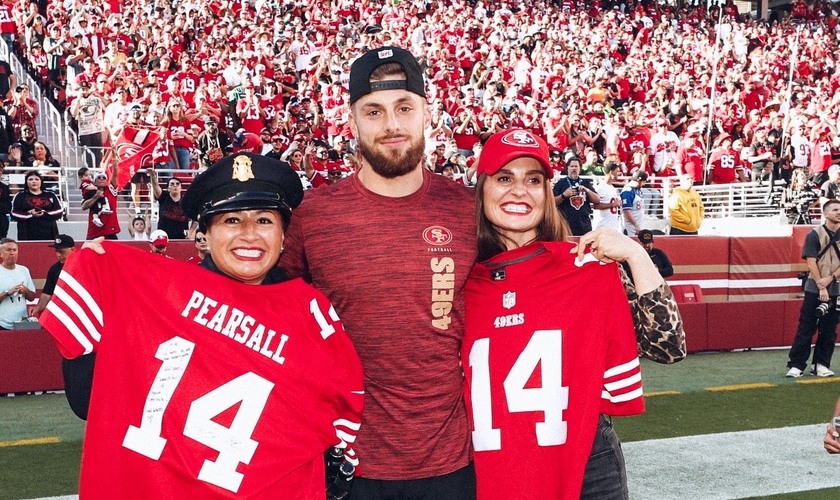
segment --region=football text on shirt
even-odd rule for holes
[[[431,258],[431,269],[434,273],[432,276],[432,314],[434,318],[432,321],[433,326],[441,330],[447,330],[451,320],[449,314],[452,309],[455,285],[455,277],[454,270],[455,264],[452,258],[447,257],[445,258]]]
[[[198,291],[193,291],[192,295],[182,312],[182,317],[191,317],[193,321],[214,331],[223,334],[282,365],[286,360],[281,354],[282,350],[289,338],[286,334],[281,334],[275,346],[275,351],[269,348],[276,334],[274,330],[268,329],[262,324],[256,322],[255,318],[234,307],[227,304],[222,304]]]

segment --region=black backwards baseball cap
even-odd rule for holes
[[[71,236],[64,234],[59,234],[54,240],[53,244],[47,246],[56,249],[74,248],[75,242]]]
[[[408,51],[398,47],[387,46],[369,51],[354,61],[351,67],[349,82],[350,104],[354,103],[360,98],[374,91],[400,89],[404,89],[426,98],[424,79],[422,71],[415,57]],[[373,71],[380,66],[389,63],[398,63],[406,76],[406,80],[396,80],[370,81],[370,76]]]
[[[278,209],[287,225],[290,221],[291,211],[299,205],[303,198],[303,188],[298,174],[289,166],[277,160],[260,155],[243,152],[223,158],[195,177],[183,198],[183,210],[188,217],[199,222],[199,229],[204,231],[210,216],[220,213],[242,210],[269,209]]]

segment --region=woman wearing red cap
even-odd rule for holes
[[[644,410],[634,323],[615,260],[626,260],[633,271],[635,288],[629,296],[638,329],[654,338],[668,338],[670,343],[653,346],[642,336],[643,350],[659,354],[659,361],[672,362],[684,356],[684,343],[679,316],[658,325],[652,318],[654,303],[672,310],[673,297],[642,248],[616,232],[603,229],[583,236],[578,245],[565,242],[570,232],[554,206],[549,179],[551,170],[546,142],[525,130],[506,130],[488,139],[478,165],[477,210],[479,261],[472,270],[466,286],[466,333],[461,350],[466,380],[465,395],[472,423],[478,499],[540,498],[545,499],[627,499],[626,480],[620,446],[606,415],[633,415]]]

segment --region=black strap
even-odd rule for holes
[[[833,247],[839,259],[840,259],[840,249],[837,244],[836,239],[836,233],[833,233],[827,229],[827,225],[823,224],[823,228],[829,236],[830,245],[821,250],[816,259],[818,260],[828,251],[830,247]]]

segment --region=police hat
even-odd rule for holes
[[[199,222],[201,228],[205,228],[210,216],[219,213],[242,210],[265,209],[278,209],[287,225],[291,216],[291,210],[299,205],[303,198],[303,191],[299,175],[287,165],[271,158],[251,153],[242,152],[230,156],[226,156],[195,177],[183,198],[183,210],[188,217]]]

